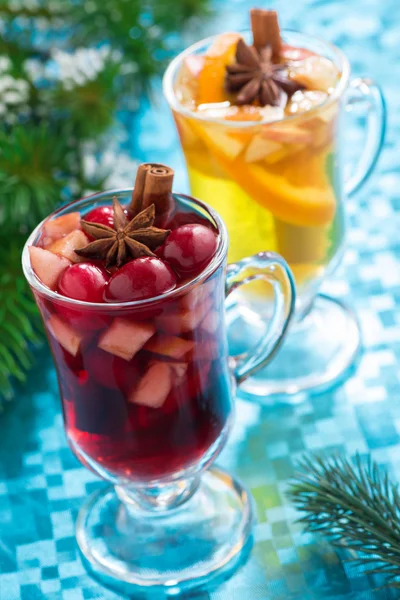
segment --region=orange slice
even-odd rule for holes
[[[275,217],[292,224],[303,226],[317,226],[329,224],[333,219],[335,213],[336,203],[334,195],[331,188],[319,189],[311,186],[299,188],[290,184],[286,178],[276,173],[272,174],[262,167],[256,164],[248,164],[238,156],[231,160],[235,153],[226,143],[219,144],[213,132],[208,131],[198,123],[192,123],[198,133],[222,168],[247,194],[259,204],[270,211]]]
[[[205,56],[204,65],[198,77],[198,89],[197,104],[205,103],[222,102],[228,98],[224,88],[226,66],[232,63],[235,57],[237,41],[241,36],[237,33],[226,33],[218,36],[208,50]]]

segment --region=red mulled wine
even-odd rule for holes
[[[44,223],[35,247],[31,248],[31,265],[41,281],[57,293],[50,298],[36,290],[35,295],[43,317],[56,365],[62,398],[66,429],[71,446],[82,462],[108,479],[146,481],[166,479],[210,458],[231,414],[230,376],[228,368],[226,336],[222,314],[225,297],[225,260],[216,260],[220,235],[210,217],[203,213],[188,199],[175,197],[162,224],[171,231],[161,245],[154,249],[154,256],[139,256],[118,267],[97,256],[80,258],[81,262],[70,262],[72,247],[68,238],[73,238],[73,251],[88,248],[93,242],[92,229],[80,227],[85,222],[108,227],[112,224],[110,199],[79,216],[70,212]],[[125,207],[125,228],[132,219]],[[58,252],[49,258],[54,243]],[[145,235],[135,236],[143,243]],[[127,198],[120,196],[122,207]]]

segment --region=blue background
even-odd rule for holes
[[[351,302],[360,319],[365,347],[356,373],[337,389],[292,405],[277,404],[267,409],[238,399],[237,425],[218,463],[233,471],[250,487],[256,502],[258,523],[254,530],[255,545],[250,560],[234,577],[215,590],[189,594],[193,600],[246,600],[389,599],[397,596],[387,591],[373,592],[376,583],[321,539],[303,534],[285,497],[288,479],[293,475],[296,461],[307,450],[345,451],[350,457],[357,451],[370,454],[396,478],[400,472],[400,390],[399,373],[400,339],[400,249],[399,241],[400,179],[398,168],[400,120],[398,105],[400,58],[400,7],[398,0],[296,1],[284,0],[269,4],[279,9],[281,24],[325,38],[341,47],[350,58],[354,75],[370,75],[382,85],[389,107],[389,126],[385,149],[374,177],[346,209],[349,217],[348,248],[344,263],[333,279],[324,285],[324,290]],[[65,443],[55,375],[47,347],[38,352],[37,364],[24,388],[19,390],[17,399],[0,418],[0,600],[53,600],[114,599],[118,596],[102,588],[86,574],[78,556],[74,535],[74,522],[80,505],[89,493],[103,484],[77,462]],[[166,106],[159,94],[153,107],[143,100],[137,118],[129,123],[129,139],[124,145],[135,158],[170,163],[177,171],[176,190],[186,190],[184,166],[173,123]],[[247,12],[254,2],[216,0],[217,16],[206,29],[189,32],[182,38],[182,45],[209,33],[247,27]],[[361,125],[348,130],[349,161],[357,156],[362,146],[363,134]]]

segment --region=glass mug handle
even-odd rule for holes
[[[360,103],[365,103],[367,106],[367,118],[366,139],[363,151],[359,159],[354,174],[345,182],[345,193],[349,197],[356,193],[369,177],[373,170],[383,147],[387,120],[386,106],[383,94],[379,86],[374,82],[367,78],[356,78],[351,81],[347,90],[346,107]]]
[[[248,352],[244,358],[230,357],[234,367],[233,371],[238,385],[269,363],[280,347],[284,338],[295,309],[295,286],[293,276],[285,260],[277,254],[270,252],[261,252],[261,253],[245,258],[238,262],[228,265],[226,283],[226,298],[239,287],[255,280],[264,280],[271,284],[274,294],[274,310],[266,335],[253,351]]]

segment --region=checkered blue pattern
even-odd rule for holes
[[[309,450],[319,450],[369,453],[397,479],[400,475],[400,391],[399,368],[400,346],[400,254],[400,174],[398,170],[400,111],[389,112],[389,128],[385,150],[374,178],[357,198],[348,203],[349,228],[347,253],[341,269],[323,290],[351,302],[359,317],[363,333],[364,348],[357,371],[346,382],[334,390],[293,405],[280,404],[268,408],[238,400],[236,429],[218,463],[237,474],[250,488],[255,499],[258,522],[254,530],[254,547],[248,563],[218,589],[194,592],[184,597],[196,600],[364,600],[396,598],[391,592],[373,591],[377,584],[320,538],[303,534],[292,508],[285,499],[285,491],[297,458]],[[47,348],[43,348],[26,386],[18,391],[18,398],[0,418],[0,600],[112,600],[119,597],[99,585],[87,575],[78,556],[73,526],[80,506],[88,494],[103,484],[79,464],[68,449],[62,425],[56,379]],[[327,0],[270,1],[279,10],[284,24],[334,41],[349,55],[355,75],[369,74],[382,84],[390,108],[397,106],[400,63],[400,13],[397,0],[347,0],[346,4]],[[186,189],[183,161],[171,117],[162,101],[151,108],[144,103],[127,142],[132,154],[144,160],[167,162],[178,170],[177,189]],[[241,0],[216,0],[217,16],[207,32],[246,27],[245,16],[253,1]],[[348,164],[358,156],[363,143],[362,126],[349,130]],[[194,32],[196,38],[205,32]]]

